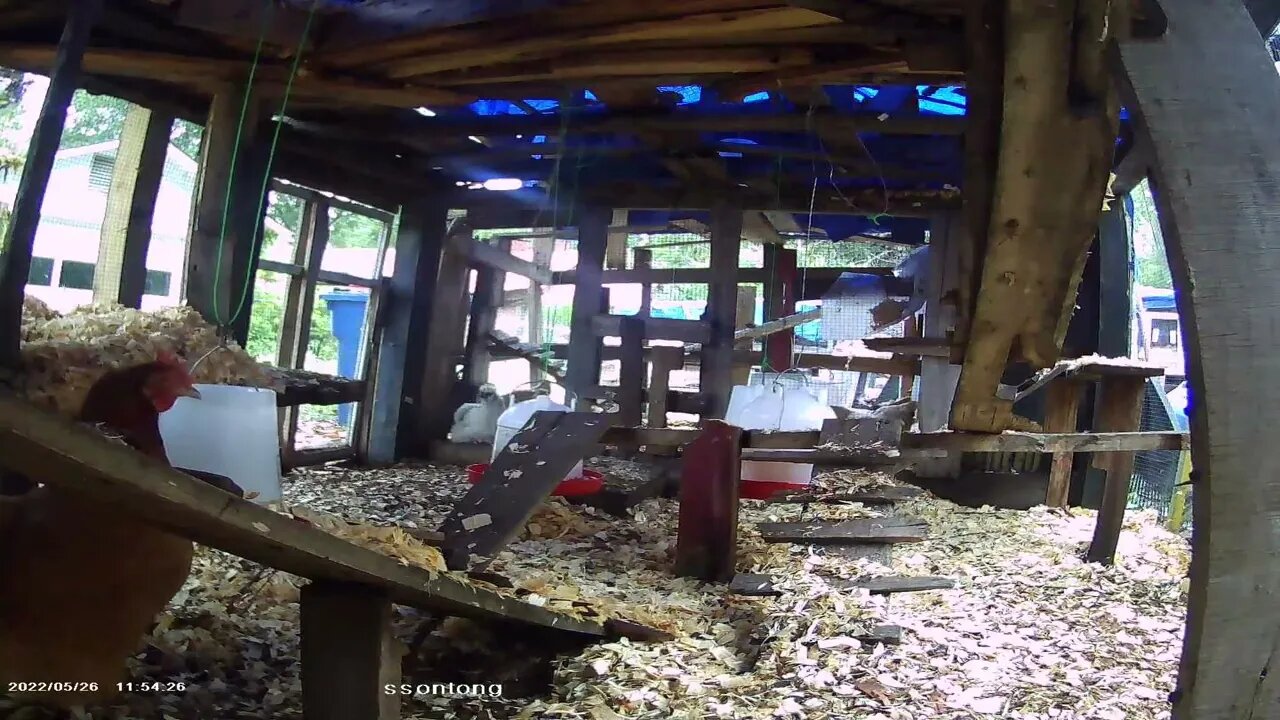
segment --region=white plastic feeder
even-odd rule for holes
[[[159,424],[167,455],[172,465],[227,476],[247,493],[258,492],[255,502],[267,503],[281,500],[281,470],[276,393],[270,390],[237,386],[200,384],[195,386],[202,399],[180,397],[171,410],[160,415]]]
[[[531,399],[513,404],[498,417],[494,443],[491,454],[491,462],[506,447],[518,432],[524,428],[536,412],[544,411],[565,413],[570,411],[569,407],[557,403],[544,394]],[[579,461],[566,477],[566,481],[583,477],[583,464]]]
[[[798,388],[785,388],[775,384],[764,386],[734,386],[725,421],[744,429],[771,432],[807,431],[820,430],[824,420],[834,418],[835,414],[828,405],[821,404],[809,391]],[[741,468],[741,478],[744,484],[761,483],[807,486],[812,480],[813,464],[743,461]],[[749,485],[744,485],[743,495],[747,497],[767,496],[769,492],[753,492]]]

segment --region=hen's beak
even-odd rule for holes
[[[180,397],[188,397],[194,399],[201,399],[201,395],[199,391],[191,385],[178,390],[176,394]]]

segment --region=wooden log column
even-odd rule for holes
[[[371,464],[389,464],[404,456],[411,448],[415,417],[412,402],[419,397],[425,371],[430,320],[435,300],[434,294],[444,246],[449,229],[446,203],[428,198],[402,207],[395,244],[395,267],[382,299],[385,309],[385,326],[380,336],[366,457]]]
[[[83,54],[94,22],[101,9],[102,0],[75,0],[69,4],[69,14],[58,45],[48,88],[27,153],[10,220],[8,237],[4,239],[3,259],[0,263],[0,367],[14,368],[19,364],[21,336],[21,315],[25,287],[30,270],[36,232],[46,189],[61,139],[69,104],[79,82]]]
[[[385,685],[399,685],[402,647],[391,632],[392,604],[386,592],[365,585],[318,580],[304,586],[301,592],[301,647],[303,704],[306,720],[397,720],[400,716],[400,694],[383,692]]]
[[[1125,514],[1134,466],[1134,453],[1130,451],[1101,453],[1095,457],[1095,464],[1107,472],[1102,501],[1093,538],[1087,554],[1088,561],[1109,564],[1113,562]],[[1112,376],[1101,379],[1097,432],[1132,432],[1139,430],[1143,396],[1146,384],[1146,378]]]
[[[711,228],[711,263],[712,278],[709,285],[707,305],[703,319],[709,326],[709,338],[702,344],[700,374],[700,388],[705,401],[703,417],[724,418],[733,381],[732,375],[739,258],[743,219],[743,212],[740,206],[724,204],[712,209]]]
[[[1280,570],[1280,455],[1275,450],[1280,404],[1268,379],[1280,376],[1276,277],[1280,277],[1280,137],[1274,125],[1280,114],[1280,91],[1275,68],[1252,21],[1238,0],[1161,0],[1169,25],[1162,39],[1122,42],[1117,55],[1126,103],[1150,139],[1157,207],[1168,248],[1190,366],[1194,530],[1187,627],[1177,689],[1172,695],[1174,720],[1280,717]]]
[[[1048,367],[1058,359],[1090,244],[1096,231],[1117,131],[1119,106],[1103,61],[1104,51],[1118,33],[1126,32],[1128,4],[1091,0],[1068,4],[1045,0],[1008,3],[1005,13],[1004,109],[991,222],[978,295],[951,418],[953,429],[998,432],[1017,426],[1011,402],[995,395],[1010,358],[1021,358],[1036,368]]]
[[[416,407],[414,427],[410,434],[414,455],[425,457],[432,441],[446,439],[451,428],[453,413],[463,400],[456,392],[458,359],[464,348],[464,327],[469,271],[464,254],[447,242],[441,254],[431,305],[422,378],[414,402]]]
[[[610,216],[609,208],[589,207],[583,211],[579,221],[578,254],[571,322],[567,374],[568,388],[580,408],[584,408],[582,395],[599,384],[602,342],[593,329],[593,318],[599,313],[604,293],[602,279]]]
[[[94,276],[94,301],[99,302],[117,302],[128,307],[139,308],[145,288],[146,260],[151,238],[151,228],[157,196],[160,188],[173,120],[171,116],[132,104],[126,117],[117,151],[99,244],[98,259]]]
[[[680,492],[678,540],[676,558],[676,573],[709,582],[728,582],[735,574],[738,504],[743,430],[715,419],[705,421],[702,433],[684,451]]]

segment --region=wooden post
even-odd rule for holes
[[[98,259],[94,276],[94,301],[99,302],[116,302],[132,308],[140,307],[145,286],[147,253],[150,245],[152,220],[163,173],[173,118],[137,105],[131,105],[125,120],[116,156],[99,243]]]
[[[1134,464],[1134,454],[1130,451],[1102,453],[1097,457],[1107,474],[1102,501],[1093,538],[1087,554],[1087,561],[1108,564],[1113,562],[1126,509]],[[1099,411],[1096,432],[1131,432],[1139,429],[1146,378],[1108,375],[1101,380]]]
[[[463,372],[463,383],[469,388],[475,388],[487,381],[491,359],[488,347],[488,339],[494,328],[498,310],[503,303],[506,273],[493,267],[485,265],[477,268],[475,290],[471,300],[470,315],[464,352],[466,359]],[[512,242],[510,236],[498,239],[497,247],[509,254]]]
[[[323,254],[329,238],[329,206],[322,197],[309,199],[305,202],[299,235],[295,246],[293,262],[303,267],[303,275],[289,277],[281,328],[281,340],[277,358],[277,366],[285,368],[301,368],[305,362],[307,349],[310,342],[311,319],[314,308],[317,280]],[[295,450],[297,427],[298,407],[291,407],[280,410],[282,451],[286,465],[291,465],[291,455]]]
[[[966,236],[967,228],[959,214],[934,216],[931,223],[929,261],[929,282],[926,292],[924,335],[928,337],[944,337],[954,329],[957,315],[955,305],[945,301],[964,281],[961,265],[962,245],[970,239]],[[921,357],[918,408],[918,422],[922,431],[930,432],[946,428],[961,367],[951,364],[951,358]],[[954,478],[959,476],[961,465],[961,453],[954,453],[946,458],[921,460],[916,467],[917,476],[927,478]],[[860,373],[858,395],[865,387],[868,373]]]
[[[307,720],[397,720],[400,716],[400,694],[383,692],[386,685],[399,685],[402,648],[392,632],[392,605],[385,592],[363,585],[314,580],[301,590],[301,645],[303,708]]]
[[[616,423],[628,427],[637,427],[642,424],[644,408],[643,404],[645,377],[644,340],[644,319],[635,317],[624,317],[621,321],[621,364],[619,386],[617,401],[620,407]]]
[[[411,402],[419,397],[426,362],[427,340],[442,252],[448,232],[447,204],[429,197],[425,200],[405,205],[401,211],[395,246],[395,268],[381,300],[386,306],[384,327],[381,334],[375,373],[369,437],[366,458],[371,464],[390,464],[410,449],[414,415]]]
[[[605,255],[605,268],[612,270],[626,269],[627,245],[629,234],[627,229],[628,223],[629,211],[625,209],[614,209],[612,213]]]
[[[29,145],[10,220],[8,236],[5,240],[0,268],[0,367],[16,368],[20,362],[21,316],[25,288],[31,265],[35,237],[45,193],[66,120],[67,109],[80,78],[82,57],[94,22],[101,8],[102,0],[75,0],[69,4],[68,18],[59,41],[45,98]]]
[[[1125,357],[1129,355],[1133,311],[1132,298],[1134,267],[1134,253],[1122,197],[1116,197],[1109,210],[1103,213],[1099,226],[1100,284],[1098,340],[1097,354],[1109,357]]]
[[[599,383],[601,355],[601,340],[593,333],[592,318],[598,313],[603,295],[603,264],[606,246],[610,213],[607,208],[589,207],[582,212],[579,221],[578,260],[572,309],[567,374],[568,389],[579,407],[583,407],[582,394]]]
[[[679,347],[667,346],[656,346],[651,349],[651,373],[648,389],[648,426],[654,428],[667,428],[668,395],[670,388],[670,373],[681,368],[684,360],[683,349]]]
[[[641,283],[641,298],[638,316],[643,317],[650,317],[652,314],[652,283],[648,282]],[[634,251],[634,263],[637,270],[647,270],[652,268],[652,250],[639,248]]]
[[[238,304],[241,309],[230,325],[231,337],[243,346],[247,341],[253,305],[255,280],[260,261],[269,183],[265,175],[271,170],[269,123],[258,128],[252,135],[252,139],[243,145],[241,162],[236,166],[236,179],[232,189],[231,217],[227,221],[238,241],[232,248],[230,288],[230,301],[233,312]],[[322,219],[327,234],[329,219],[326,214]]]
[[[1078,382],[1061,378],[1050,382],[1046,389],[1044,430],[1051,433],[1073,433],[1078,431],[1077,417],[1083,388]],[[1068,502],[1074,454],[1062,452],[1052,453],[1052,458],[1045,504],[1050,507],[1066,508]]]
[[[707,306],[703,320],[709,324],[709,340],[701,346],[700,389],[705,399],[703,418],[722,418],[727,409],[732,383],[734,331],[737,295],[737,279],[743,217],[742,208],[731,205],[719,205],[711,210],[711,260],[712,280],[709,285]]]
[[[719,420],[705,420],[702,433],[684,450],[680,491],[676,574],[711,582],[728,582],[735,573],[742,430]]]
[[[776,244],[765,244],[764,249],[765,292],[764,299],[764,321],[776,320],[794,314],[796,301],[797,254],[795,250],[787,250]],[[794,328],[768,336],[765,341],[765,355],[770,371],[779,372],[790,369],[795,335]]]
[[[539,346],[544,342],[543,336],[542,299],[543,287],[537,283],[530,280],[528,295],[528,315],[529,341],[532,345]],[[555,236],[533,238],[534,255],[533,262],[540,267],[550,267],[554,250]],[[537,382],[545,376],[541,366],[535,362],[530,362],[530,382]]]
[[[414,429],[410,433],[412,453],[420,457],[427,457],[431,441],[445,439],[450,431],[453,413],[460,403],[456,393],[458,359],[464,348],[464,335],[463,326],[466,316],[461,310],[465,305],[469,275],[466,259],[461,252],[447,244],[443,249],[433,298],[431,304],[423,376],[414,400],[416,420]]]
[[[214,95],[203,136],[188,255],[184,299],[209,322],[229,321],[231,313],[239,302],[245,270],[252,262],[245,254],[256,227],[246,219],[257,211],[246,206],[250,191],[257,193],[262,187],[253,188],[258,162],[254,157],[257,131],[256,108],[252,102],[245,118],[241,118],[243,98],[240,92],[229,86]],[[232,151],[239,143],[240,157]],[[228,181],[232,197],[228,206]],[[236,277],[238,268],[242,277]]]

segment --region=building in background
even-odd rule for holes
[[[1183,345],[1179,319],[1173,291],[1166,289],[1138,286],[1135,290],[1136,305],[1135,320],[1137,327],[1133,335],[1135,343],[1134,357],[1164,368],[1167,387],[1171,387],[1185,380],[1185,351]]]

